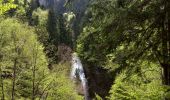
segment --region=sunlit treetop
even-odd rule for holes
[[[0,0],[0,15],[4,14],[4,13],[12,8],[16,8],[18,6],[14,4],[13,3],[14,0],[8,0],[5,4],[3,0]]]

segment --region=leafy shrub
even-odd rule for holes
[[[117,76],[115,81],[110,91],[110,95],[111,94],[109,98],[111,100],[163,100],[165,96],[165,89],[161,84],[161,71],[158,65],[155,63],[144,61],[143,60],[140,64],[141,69],[136,70],[136,68],[128,68],[123,71],[118,75]]]

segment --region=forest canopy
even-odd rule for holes
[[[5,100],[38,100],[36,99],[45,100],[94,100],[169,100],[170,98],[170,1],[166,0],[0,0],[0,99]],[[75,79],[71,78],[70,74],[74,68],[76,68],[75,73]],[[73,56],[75,53],[77,57],[75,61]]]

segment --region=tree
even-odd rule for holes
[[[58,28],[57,23],[58,23],[56,14],[52,8],[50,11],[49,9],[48,20],[48,24],[47,29],[49,33],[49,39],[53,44],[57,46],[58,42],[58,38],[59,40],[58,35],[59,34],[58,31],[59,31]]]
[[[4,75],[3,79],[5,92],[6,96],[5,99],[13,99],[18,99],[18,97],[29,98],[38,98],[42,91],[43,91],[42,88],[45,87],[46,79],[48,72],[47,61],[44,53],[43,52],[43,48],[41,44],[38,41],[33,29],[32,29],[26,25],[22,24],[17,21],[13,19],[6,19],[0,23],[0,27],[1,31],[0,34],[3,38],[1,41],[1,52],[2,56],[1,65],[2,72],[9,72],[8,74],[0,73]],[[33,93],[30,93],[32,89]],[[10,97],[9,93],[12,93]],[[13,75],[11,76],[8,75]]]
[[[0,15],[4,14],[4,13],[12,8],[16,8],[17,7],[14,3],[13,5],[13,0],[8,0],[8,2],[4,3],[4,1],[2,0],[0,0]]]
[[[36,27],[36,32],[38,36],[39,41],[42,43],[43,43],[44,47],[45,47],[44,50],[46,54],[49,59],[48,59],[50,63],[56,63],[57,61],[57,48],[59,41],[59,32],[57,22],[57,17],[55,13],[53,11],[49,10],[44,10],[40,8],[37,8],[33,13],[32,20],[33,18],[33,23],[36,25],[33,27]]]
[[[67,61],[66,63],[61,63],[53,65],[54,66],[53,68],[55,69],[51,70],[51,75],[49,79],[49,81],[50,85],[46,88],[46,90],[48,94],[48,96],[46,98],[50,100],[56,99],[57,100],[68,100],[69,97],[69,100],[83,100],[83,97],[77,94],[76,90],[75,89],[75,84],[73,84],[73,83],[68,77],[68,72],[70,69],[70,65]]]
[[[120,69],[116,72],[118,73],[122,70],[128,68],[136,68],[136,70],[139,70],[136,65],[138,61],[142,60],[146,60],[155,63],[159,62],[161,68],[163,68],[163,82],[165,86],[169,86],[169,59],[170,57],[168,48],[169,48],[168,42],[169,40],[169,24],[164,23],[169,23],[168,18],[169,20],[169,1],[161,0],[153,1],[155,0],[146,0],[142,1],[130,0],[107,0],[103,1],[101,0],[93,1],[91,5],[87,11],[92,14],[92,18],[89,18],[91,21],[87,23],[83,31],[78,40],[77,50],[82,58],[89,62],[93,63],[98,66],[106,66],[103,68],[112,69]]]
[[[59,40],[60,44],[63,43],[69,46],[71,46],[71,45],[73,41],[71,41],[72,37],[71,35],[72,35],[71,29],[72,28],[67,25],[72,23],[68,21],[67,22],[64,18],[64,15],[59,15],[58,18],[58,22],[59,30],[60,42]],[[70,18],[70,21],[74,19],[72,18]]]

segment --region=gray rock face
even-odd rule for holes
[[[42,6],[47,6],[47,1],[45,0],[39,0],[39,4]]]
[[[63,13],[68,11],[72,9],[74,13],[78,13],[84,11],[89,1],[90,0],[74,0],[74,1],[71,8],[69,9],[65,9],[67,8],[63,6],[66,4],[64,3],[68,1],[66,0],[39,0],[39,3],[40,5],[45,7],[46,8],[52,8],[58,13]]]

